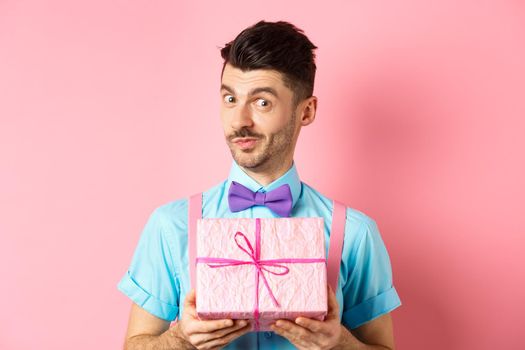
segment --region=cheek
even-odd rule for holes
[[[268,135],[272,134],[276,134],[287,128],[289,121],[290,123],[289,117],[284,116],[279,114],[268,116],[263,116],[256,121],[257,128],[264,133]]]

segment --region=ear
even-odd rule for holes
[[[301,123],[302,126],[306,126],[312,123],[315,119],[316,112],[317,106],[317,97],[315,96],[311,96],[300,103],[300,107]]]

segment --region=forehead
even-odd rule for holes
[[[239,94],[246,94],[255,88],[266,87],[271,87],[284,95],[291,94],[291,90],[285,86],[283,79],[283,75],[279,72],[275,70],[265,69],[257,69],[244,71],[229,64],[226,64],[221,81],[222,84],[232,88]]]

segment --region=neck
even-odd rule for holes
[[[291,168],[294,159],[290,159],[283,162],[280,162],[276,164],[269,164],[265,166],[267,167],[262,166],[256,169],[254,168],[251,169],[240,166],[250,177],[257,181],[260,185],[265,186],[271,183],[283,175]]]

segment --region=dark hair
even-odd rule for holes
[[[224,60],[221,76],[227,63],[244,71],[256,69],[273,69],[283,74],[283,83],[294,92],[294,106],[307,97],[312,97],[316,70],[314,49],[318,48],[304,35],[302,30],[285,21],[269,22],[263,20],[243,30],[234,40],[227,43],[225,47],[221,49],[221,55]]]

